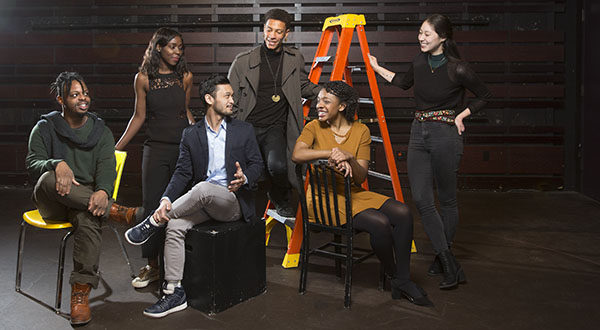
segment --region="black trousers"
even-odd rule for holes
[[[143,195],[144,219],[151,214],[154,210],[158,208],[160,200],[174,172],[179,152],[179,144],[158,142],[156,141],[146,141],[143,148],[142,171],[142,189]],[[157,258],[163,250],[165,233],[162,227],[158,232],[142,245],[142,257],[152,259]]]
[[[269,194],[271,198],[275,198],[277,203],[289,203],[290,187],[288,179],[287,164],[287,153],[286,155],[287,144],[285,128],[280,125],[273,125],[268,127],[255,127],[255,133],[258,145],[265,164],[266,173],[271,183]]]
[[[460,161],[463,151],[463,141],[462,136],[458,135],[456,126],[440,122],[419,122],[415,120],[412,125],[407,157],[408,175],[413,198],[421,217],[424,228],[437,254],[451,247],[459,218],[457,202],[457,174]],[[434,186],[435,185],[440,206],[440,211],[435,207]]]

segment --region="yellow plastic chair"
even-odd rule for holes
[[[43,219],[37,209],[23,213],[23,219],[21,226],[19,238],[16,281],[15,290],[20,293],[40,304],[52,310],[56,313],[63,316],[68,316],[69,314],[60,312],[61,302],[65,255],[66,242],[73,233],[71,223],[65,220],[53,220]],[[21,283],[23,251],[25,241],[26,223],[30,225],[38,228],[50,230],[61,229],[70,229],[63,237],[60,244],[59,251],[58,270],[55,303],[53,307],[25,292],[21,288]],[[116,200],[127,153],[123,151],[115,151],[116,165],[117,176],[114,183],[114,190],[112,198]],[[136,276],[131,264],[124,245],[116,228],[109,221],[109,225],[114,232],[119,242],[126,262],[129,266],[132,278]]]

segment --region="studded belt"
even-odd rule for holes
[[[450,124],[454,124],[455,110],[443,109],[445,110],[441,110],[421,111],[419,110],[415,111],[415,119],[420,122],[430,121],[434,121],[443,122]]]

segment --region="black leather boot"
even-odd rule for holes
[[[458,284],[459,273],[462,273],[462,268],[457,267],[457,263],[455,258],[450,250],[444,250],[438,254],[438,257],[442,266],[443,272],[443,279],[439,285],[440,289],[449,289],[457,286]]]
[[[436,255],[434,259],[427,272],[427,275],[430,276],[435,276],[442,275],[443,273],[442,265],[441,264],[438,256]]]

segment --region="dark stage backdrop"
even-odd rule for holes
[[[584,47],[582,65],[583,86],[582,115],[582,149],[580,153],[582,158],[581,167],[581,191],[585,194],[599,201],[600,201],[600,154],[599,150],[600,136],[600,64],[597,59],[600,58],[600,46],[598,43],[598,31],[596,19],[600,19],[600,4],[598,1],[586,0],[584,6],[584,12],[585,17],[582,29],[583,41]]]
[[[56,107],[49,93],[49,84],[62,70],[77,70],[86,78],[94,98],[93,110],[106,119],[117,139],[123,131],[134,107],[133,78],[152,33],[158,26],[173,26],[183,33],[186,46],[186,56],[197,83],[212,73],[226,73],[235,55],[262,41],[262,15],[275,5],[293,13],[295,21],[288,43],[299,46],[310,67],[319,40],[322,23],[326,17],[347,13],[365,14],[367,19],[367,36],[371,50],[384,66],[401,73],[407,70],[409,62],[418,51],[417,32],[420,22],[430,14],[438,12],[448,15],[455,23],[455,37],[464,58],[470,62],[495,95],[488,107],[467,121],[465,152],[459,174],[461,188],[488,188],[504,190],[516,188],[553,190],[574,187],[569,160],[574,152],[574,143],[565,143],[573,132],[565,127],[578,109],[569,105],[565,90],[567,78],[565,49],[566,31],[570,18],[565,1],[437,1],[277,0],[52,0],[4,0],[0,10],[0,151],[4,159],[0,164],[0,184],[13,185],[30,184],[24,166],[28,133],[41,114]],[[397,152],[406,151],[413,104],[412,90],[403,91],[378,78],[392,141]],[[144,134],[139,134],[128,148],[129,156],[126,166],[124,185],[140,184],[141,152]],[[362,97],[369,97],[365,75],[355,71],[352,78]],[[362,66],[357,40],[350,54],[350,65]],[[203,112],[195,85],[191,107],[196,114]],[[407,187],[405,158],[400,156],[398,166],[403,185]],[[386,171],[382,152],[375,152],[375,168]],[[362,106],[361,117],[372,116],[373,108]],[[325,68],[322,82],[331,70],[330,66]],[[377,126],[372,126],[373,133],[377,135]]]

